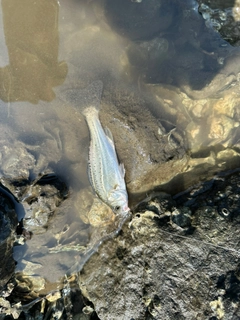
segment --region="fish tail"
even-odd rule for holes
[[[101,80],[97,80],[93,82],[90,85],[83,89],[82,90],[78,89],[70,89],[65,92],[65,100],[66,100],[72,104],[78,111],[86,117],[90,112],[98,112],[100,105],[103,88],[103,83]]]

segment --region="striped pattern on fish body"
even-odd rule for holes
[[[89,151],[89,175],[90,181],[97,195],[115,211],[128,211],[128,198],[124,179],[125,171],[123,165],[118,162],[117,156],[111,132],[107,128],[104,132],[98,116],[98,111],[93,105],[85,109],[83,113],[86,119],[89,128],[91,139]]]

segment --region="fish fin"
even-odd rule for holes
[[[124,164],[122,163],[120,163],[119,167],[121,175],[124,179],[125,176],[125,171]]]
[[[61,98],[68,103],[72,105],[85,116],[86,116],[87,110],[90,108],[94,108],[99,111],[103,87],[103,83],[101,80],[97,80],[93,82],[90,85],[83,89],[76,88],[72,89],[68,89],[62,92],[61,94]]]
[[[107,127],[104,128],[104,129],[106,136],[110,139],[113,144],[114,144],[114,141],[113,136],[109,128]]]
[[[115,146],[113,136],[109,128],[107,127],[105,127],[104,130],[107,137],[109,141],[112,146],[112,147],[115,151]]]

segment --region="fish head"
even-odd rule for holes
[[[123,212],[127,212],[131,210],[129,209],[128,204],[128,197],[127,193],[125,189],[115,189],[109,194],[108,201],[109,205],[110,205],[115,213],[119,214]]]

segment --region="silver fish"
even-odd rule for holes
[[[128,206],[128,196],[124,179],[125,171],[123,164],[119,164],[115,148],[113,137],[108,127],[104,130],[99,119],[99,111],[103,87],[103,83],[100,81],[95,81],[85,89],[78,92],[75,90],[71,90],[71,99],[80,111],[84,115],[89,129],[91,141],[90,143],[89,154],[88,170],[90,182],[94,190],[101,200],[111,207],[115,213],[120,215],[129,213],[130,210]]]

